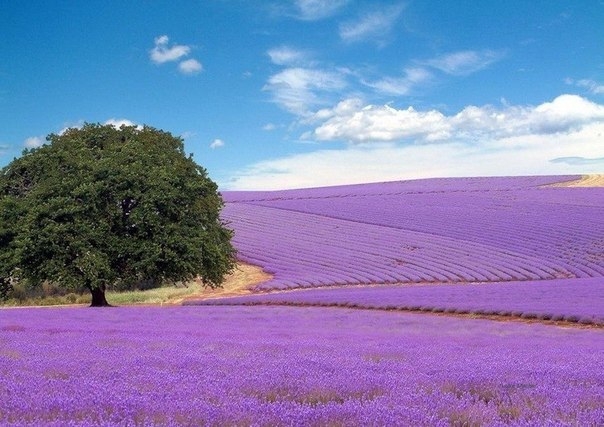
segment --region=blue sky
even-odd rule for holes
[[[604,0],[508,1],[265,0],[99,1],[4,1],[0,2],[0,166],[7,164],[25,148],[43,144],[45,136],[86,122],[147,124],[183,137],[187,149],[223,190],[292,188],[431,177],[603,173],[604,164]]]

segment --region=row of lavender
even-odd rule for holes
[[[574,177],[521,177],[517,178],[482,178],[426,180],[271,192],[236,192],[223,194],[226,202],[223,216],[235,230],[235,242],[242,260],[259,265],[274,275],[274,279],[259,286],[263,290],[335,285],[379,283],[442,283],[512,281],[604,276],[604,188],[556,188],[547,185]]]
[[[388,310],[423,311],[427,312],[501,316],[515,318],[563,321],[604,326],[604,278],[587,278],[524,282],[503,282],[484,284],[446,284],[437,286],[423,285],[384,285],[305,289],[286,292],[254,294],[229,298],[222,298],[187,302],[188,305],[287,305],[310,306],[332,306]]]
[[[578,277],[591,277],[604,274],[603,259],[593,255],[604,251],[604,243],[602,239],[604,207],[604,188],[534,188],[511,190],[437,193],[433,192],[413,194],[376,194],[357,197],[310,199],[292,199],[264,202],[251,202],[270,207],[322,215],[342,219],[420,232],[428,232],[457,240],[502,248],[524,255],[545,257],[555,260]]]
[[[543,187],[568,182],[572,182],[580,179],[581,175],[560,175],[557,176],[492,177],[444,178],[435,178],[398,181],[345,185],[313,188],[273,191],[229,191],[224,193],[225,201],[230,202],[244,202],[264,200],[274,200],[303,198],[307,199],[314,198],[353,197],[384,193],[395,194],[403,194],[458,192],[504,191]]]
[[[234,241],[242,260],[261,266],[274,276],[274,280],[259,285],[259,289],[280,289],[338,284],[421,282],[465,282],[511,280],[526,280],[544,278],[566,277],[571,274],[552,261],[535,257],[528,257],[484,245],[468,244],[451,239],[434,235],[336,219],[314,215],[250,205],[234,204],[226,207],[225,211],[238,219],[232,223],[236,231]]]
[[[551,328],[541,325],[514,324],[375,311],[280,307],[133,307],[94,311],[84,308],[0,310],[0,426],[258,425],[504,425],[508,426],[567,425],[595,426],[604,424],[604,331]]]

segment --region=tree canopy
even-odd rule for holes
[[[184,154],[183,140],[166,132],[149,127],[122,126],[118,129],[110,125],[87,124],[80,128],[72,128],[61,134],[52,134],[47,137],[49,144],[27,151],[0,171],[0,297],[6,296],[15,281],[25,281],[30,286],[38,286],[47,281],[69,290],[89,289],[92,294],[92,305],[106,305],[105,289],[121,290],[159,286],[167,282],[187,281],[200,276],[206,286],[218,287],[235,265],[235,250],[230,242],[232,233],[218,217],[223,203],[216,184],[208,177],[206,170]]]

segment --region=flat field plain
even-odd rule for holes
[[[0,425],[271,425],[604,426],[604,188],[596,177],[541,177],[439,179],[272,192],[227,192],[223,216],[234,230],[240,260],[263,268],[272,278],[249,289],[247,295],[186,301],[183,307],[54,308],[0,309]]]

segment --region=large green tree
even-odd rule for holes
[[[218,217],[223,204],[216,185],[207,175],[207,171],[184,154],[183,141],[169,133],[149,127],[122,126],[118,129],[109,125],[87,124],[80,128],[70,129],[61,134],[52,134],[47,137],[48,144],[26,152],[0,171],[0,297],[6,295],[15,281],[25,281],[28,286],[39,286],[46,281],[69,290],[89,289],[92,295],[92,306],[106,306],[105,289],[123,290],[143,287],[156,287],[168,282],[187,281],[200,276],[207,286],[218,287],[235,265],[235,251],[230,241],[233,234]]]

